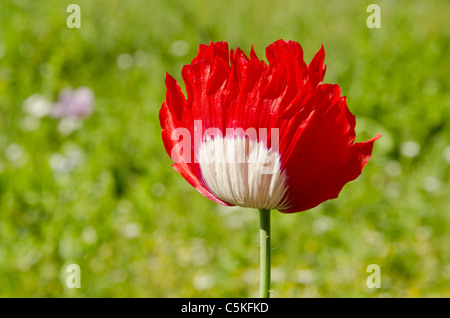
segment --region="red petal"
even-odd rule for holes
[[[190,130],[191,134],[191,158],[190,162],[182,162],[173,164],[174,169],[180,173],[183,177],[203,195],[216,202],[225,205],[230,205],[212,194],[202,180],[199,166],[194,159],[195,154],[193,134],[193,123],[191,113],[186,108],[186,100],[177,82],[171,76],[167,74],[166,79],[166,84],[167,90],[166,99],[161,108],[159,115],[160,122],[162,129],[162,137],[165,148],[168,154],[172,156],[172,150],[179,140],[172,140],[172,133],[178,128],[186,128]],[[174,161],[180,161],[180,157],[175,153]]]
[[[374,141],[379,138],[379,135],[366,142],[354,144],[355,136],[355,119],[348,109],[345,97],[340,96],[341,90],[338,85],[322,84],[326,68],[324,64],[324,50],[323,45],[307,67],[304,61],[302,48],[297,42],[278,40],[265,50],[269,65],[258,59],[252,47],[249,59],[240,48],[228,52],[227,42],[220,42],[200,45],[198,53],[191,63],[183,67],[182,76],[186,86],[187,98],[183,95],[179,86],[173,78],[168,75],[166,79],[167,95],[160,112],[160,119],[164,144],[169,155],[176,141],[170,139],[173,130],[182,126],[191,132],[192,154],[192,162],[175,164],[174,168],[181,173],[186,180],[205,196],[218,203],[228,204],[210,192],[202,178],[199,164],[193,161],[198,152],[198,147],[205,130],[212,127],[219,128],[224,134],[227,128],[266,128],[268,132],[267,145],[271,145],[270,141],[270,129],[279,128],[279,150],[283,167],[288,175],[289,189],[286,196],[291,204],[289,208],[282,211],[287,213],[301,211],[311,208],[324,201],[336,197],[344,185],[358,176],[370,158]],[[194,136],[194,120],[201,120],[202,126],[199,137]]]
[[[322,95],[323,101],[318,100],[314,101],[319,106],[312,115],[310,115],[304,128],[293,132],[291,137],[286,137],[286,143],[289,139],[293,141],[281,151],[281,147],[287,145],[280,140],[280,149],[289,180],[289,186],[292,190],[288,192],[290,197],[291,207],[280,212],[298,212],[312,208],[326,200],[336,198],[344,185],[358,177],[370,158],[374,141],[378,139],[380,134],[366,142],[354,144],[355,134],[354,130],[355,124],[354,116],[348,110],[345,97],[338,98],[330,93],[328,97]]]
[[[320,49],[316,54],[310,63],[308,67],[308,69],[310,80],[313,86],[315,86],[323,81],[326,69],[326,64],[324,67],[324,60],[325,54],[323,44]]]

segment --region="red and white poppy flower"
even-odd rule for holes
[[[174,78],[167,74],[166,79],[167,94],[159,114],[162,131],[162,137],[166,150],[174,162],[173,167],[204,196],[223,205],[235,205],[260,209],[274,209],[287,213],[303,211],[314,207],[326,200],[336,198],[344,185],[359,176],[370,158],[374,142],[380,135],[364,142],[355,143],[355,116],[347,109],[346,100],[338,85],[322,83],[325,72],[323,45],[308,66],[304,61],[302,48],[297,42],[279,40],[266,48],[267,64],[258,58],[252,47],[249,59],[240,48],[229,51],[227,42],[220,42],[200,45],[198,53],[191,63],[182,68],[182,77],[186,86],[186,97]]]

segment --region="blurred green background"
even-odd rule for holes
[[[339,84],[357,121],[357,142],[382,132],[383,136],[375,145],[372,158],[359,178],[345,186],[338,199],[326,202],[311,211],[287,215],[272,211],[272,297],[450,297],[450,121],[450,29],[448,25],[450,1],[376,1],[381,9],[381,29],[369,29],[366,24],[368,1],[136,1],[47,1],[2,0],[0,7],[0,297],[258,297],[259,282],[259,213],[248,209],[222,207],[203,197],[174,170],[161,142],[158,113],[165,96],[165,71],[181,81],[181,68],[195,57],[199,43],[227,40],[231,49],[239,46],[248,54],[252,44],[258,56],[265,59],[265,47],[278,39],[296,40],[303,46],[305,60],[308,64],[323,43],[327,68],[325,82]],[[31,95],[54,102],[62,88],[89,86],[96,96],[92,115],[75,123],[30,113],[26,102]],[[66,7],[72,2],[81,6],[81,28],[68,29]],[[381,269],[381,289],[368,289],[366,267],[377,263]],[[68,264],[79,264],[81,271],[81,289],[66,287]]]

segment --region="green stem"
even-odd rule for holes
[[[270,288],[270,268],[271,270],[270,259],[271,250],[270,241],[270,209],[259,209],[260,221],[260,297],[265,298],[270,298],[269,290]]]

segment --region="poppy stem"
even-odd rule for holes
[[[259,209],[260,221],[260,298],[270,298],[269,290],[270,286],[271,259],[270,232],[270,209]]]

